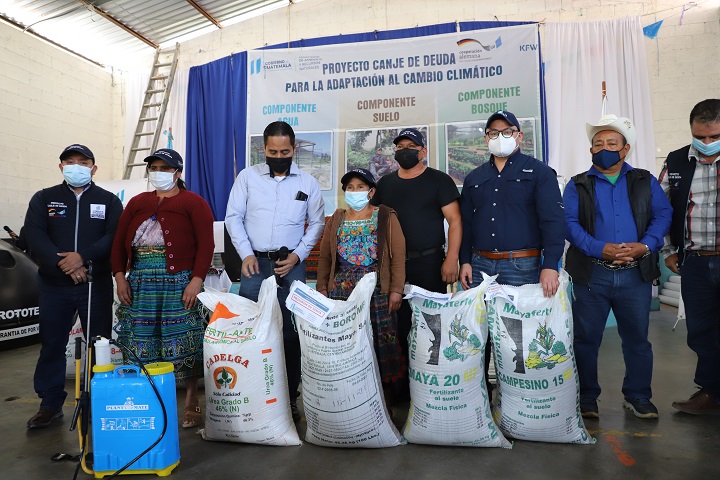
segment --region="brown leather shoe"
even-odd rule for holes
[[[703,389],[696,392],[686,401],[673,402],[671,406],[682,412],[698,415],[704,414],[709,415],[720,415],[720,402],[715,396]]]
[[[27,429],[35,429],[48,427],[53,421],[64,416],[62,411],[56,411],[41,407],[37,413],[27,421]]]

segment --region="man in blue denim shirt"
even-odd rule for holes
[[[628,118],[605,115],[595,124],[586,124],[593,165],[588,171],[577,175],[568,183],[564,195],[567,235],[570,245],[566,259],[566,268],[573,279],[575,299],[573,306],[574,328],[574,347],[580,384],[580,405],[582,416],[591,418],[599,416],[597,401],[601,391],[598,381],[598,353],[610,308],[616,315],[626,369],[622,390],[625,399],[622,405],[640,418],[658,418],[658,411],[650,400],[653,357],[648,331],[652,281],[659,277],[658,255],[671,222],[672,209],[657,180],[647,170],[635,169],[624,161],[635,142],[635,127]]]
[[[540,282],[546,297],[554,295],[559,287],[558,266],[563,253],[565,224],[562,200],[555,172],[544,163],[530,156],[522,154],[519,149],[523,137],[518,120],[513,113],[501,110],[491,115],[486,123],[485,138],[491,155],[489,161],[472,171],[465,179],[461,196],[461,212],[463,224],[463,235],[459,255],[460,267],[460,281],[465,289],[481,284],[483,272],[489,275],[498,275],[497,282],[517,286]],[[492,389],[487,373],[490,360],[489,342],[485,357],[486,382],[490,393]]]

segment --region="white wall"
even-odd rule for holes
[[[95,154],[98,167],[97,178],[112,178],[114,174],[114,90],[110,73],[47,44],[0,21],[0,226],[7,225],[19,233],[30,197],[38,190],[62,182],[62,177],[58,167],[60,154],[65,147],[73,143],[86,144]]]

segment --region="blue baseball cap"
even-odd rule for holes
[[[65,148],[58,158],[62,161],[66,159],[69,156],[74,153],[78,153],[93,161],[93,165],[95,163],[95,159],[94,155],[90,149],[86,146],[79,144],[74,144]]]
[[[489,125],[494,121],[499,119],[507,121],[510,124],[516,127],[520,130],[520,125],[515,115],[511,112],[503,110],[499,110],[491,115],[488,119],[486,124],[486,128],[489,128]]]
[[[399,134],[394,140],[393,143],[396,145],[402,138],[406,138],[414,142],[417,146],[425,147],[425,141],[422,133],[418,130],[414,128],[408,128],[402,130]]]
[[[344,190],[348,182],[354,177],[358,178],[372,188],[376,188],[376,183],[374,178],[372,174],[369,170],[362,168],[353,168],[343,175],[341,179],[341,184]]]
[[[149,163],[154,160],[161,160],[165,162],[170,166],[175,168],[179,170],[183,170],[183,160],[181,156],[177,151],[170,149],[158,149],[151,155],[145,158],[144,161]]]

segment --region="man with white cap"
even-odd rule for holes
[[[584,417],[599,417],[597,402],[601,390],[598,380],[598,353],[610,308],[615,313],[626,367],[622,390],[624,397],[623,406],[640,418],[658,418],[658,411],[650,400],[653,357],[648,331],[652,282],[659,277],[658,255],[670,226],[672,209],[658,182],[648,171],[634,168],[624,161],[635,143],[635,127],[630,119],[613,115],[603,115],[597,123],[586,125],[593,165],[588,171],[574,176],[565,189],[564,200],[568,240],[571,244],[566,257],[566,268],[573,280],[575,300],[573,306],[574,328],[574,349],[579,374],[581,412]]]

